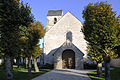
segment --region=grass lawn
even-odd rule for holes
[[[111,74],[110,80],[120,80],[120,68],[116,68],[112,70],[111,71],[110,76]],[[93,80],[105,80],[104,77],[100,78],[101,77],[98,77],[96,72],[92,72],[88,73],[88,76]],[[104,70],[103,72],[103,77],[104,75]]]
[[[40,72],[34,72],[34,69],[32,69],[32,73],[30,74],[29,74],[27,69],[25,69],[25,66],[20,66],[19,70],[15,64],[13,67],[13,71],[14,79],[12,80],[30,80],[40,75],[52,70],[53,69],[40,69]],[[5,80],[5,71],[4,71],[2,66],[0,64],[0,80]]]

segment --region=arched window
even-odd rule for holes
[[[66,36],[66,40],[70,40],[72,43],[72,32],[70,31],[68,32],[67,32]]]
[[[57,20],[57,18],[54,18],[54,24],[56,24]]]

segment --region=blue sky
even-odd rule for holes
[[[104,1],[104,2],[106,1],[110,4],[112,4],[113,11],[116,11],[117,15],[120,15],[120,0],[22,0],[26,3],[29,3],[30,7],[31,5],[32,11],[33,16],[34,14],[35,20],[40,21],[45,27],[46,25],[46,17],[48,10],[63,10],[63,14],[64,14],[68,11],[69,11],[82,22],[84,22],[83,18],[82,17],[82,11],[83,11],[85,6],[86,6],[90,3],[95,3],[99,1]]]
[[[110,4],[112,4],[112,6],[113,10],[117,12],[117,14],[120,14],[120,0],[22,0],[25,2],[29,3],[32,9],[32,12],[35,18],[35,20],[37,20],[41,22],[42,22],[42,23],[45,27],[46,23],[46,17],[48,10],[63,10],[64,15],[67,11],[69,11],[75,16],[82,22],[83,22],[82,13],[83,10],[85,6],[86,6],[90,3],[95,3],[99,1],[106,1]]]

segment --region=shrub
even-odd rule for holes
[[[53,69],[54,67],[54,65],[52,64],[48,64],[44,65],[40,65],[39,68],[42,69]]]
[[[93,63],[88,63],[84,62],[84,69],[96,69],[97,68],[97,64]]]

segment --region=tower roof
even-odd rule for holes
[[[61,10],[49,10],[47,16],[62,16],[63,15],[63,11]]]

